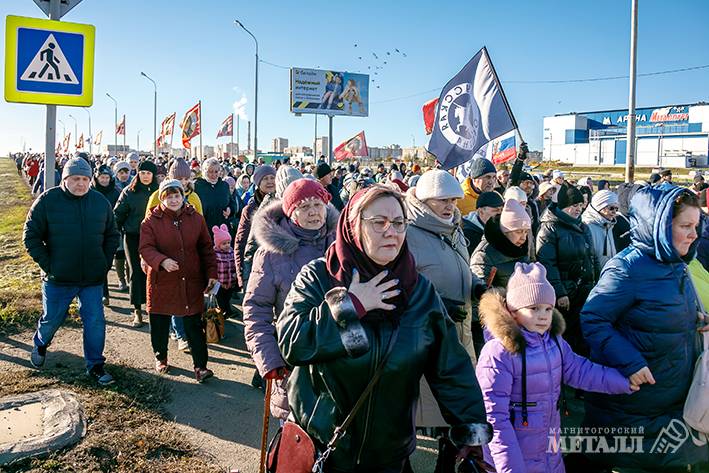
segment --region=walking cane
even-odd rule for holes
[[[497,269],[497,268],[493,266],[491,269],[490,273],[486,282],[487,287],[488,289],[492,287],[492,284],[496,275]]]
[[[262,431],[260,464],[259,473],[265,473],[266,460],[268,436],[270,417],[270,403],[271,397],[272,379],[267,379],[266,390],[264,401],[264,411]]]

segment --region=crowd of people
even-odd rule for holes
[[[278,449],[295,430],[312,439],[327,472],[410,472],[417,431],[439,439],[439,472],[456,457],[478,471],[522,472],[608,471],[615,466],[667,472],[706,467],[709,457],[707,434],[688,430],[689,439],[657,454],[656,445],[681,416],[709,320],[702,307],[709,302],[709,226],[704,226],[708,187],[699,175],[689,187],[674,186],[671,171],[660,171],[649,180],[612,186],[609,181],[573,180],[558,169],[536,174],[526,165],[527,149],[523,144],[509,169],[482,158],[473,161],[464,174],[404,163],[365,167],[356,162],[333,169],[323,158],[311,165],[297,162],[249,163],[243,159],[143,157],[131,152],[123,159],[82,154],[57,161],[57,186],[45,190],[41,158],[30,154],[16,156],[18,173],[25,176],[37,195],[24,225],[24,245],[43,271],[43,312],[36,329],[30,363],[39,369],[72,301],[78,297],[87,373],[103,386],[115,381],[104,365],[105,308],[111,305],[110,291],[129,291],[135,329],[148,319],[156,373],[168,373],[170,335],[192,356],[195,379],[200,383],[211,377],[204,317],[206,293],[214,293],[224,317],[243,317],[245,341],[255,364],[252,386],[271,390],[271,412],[284,427],[272,455],[282,464],[290,459]],[[632,448],[563,452],[550,446],[563,444],[567,396],[584,403],[582,428],[613,446],[620,434]],[[114,268],[118,284],[111,289],[107,274]]]

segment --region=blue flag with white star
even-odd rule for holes
[[[445,170],[449,170],[470,160],[487,143],[517,128],[515,119],[512,115],[486,49],[482,48],[456,76],[447,83],[440,94],[433,130],[427,150],[434,155]]]

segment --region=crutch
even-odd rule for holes
[[[272,385],[273,379],[267,379],[265,396],[264,401],[264,411],[262,431],[260,464],[259,473],[265,473],[266,460],[268,436],[270,417],[270,406]]]

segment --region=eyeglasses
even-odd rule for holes
[[[619,207],[617,206],[609,206],[605,208],[609,209],[607,210],[610,211],[616,211],[616,213],[619,209]]]
[[[371,226],[374,232],[379,233],[385,233],[391,226],[395,232],[400,234],[405,232],[407,228],[409,223],[404,219],[398,219],[390,220],[384,217],[374,216],[376,217],[362,217],[361,220],[368,222]]]

